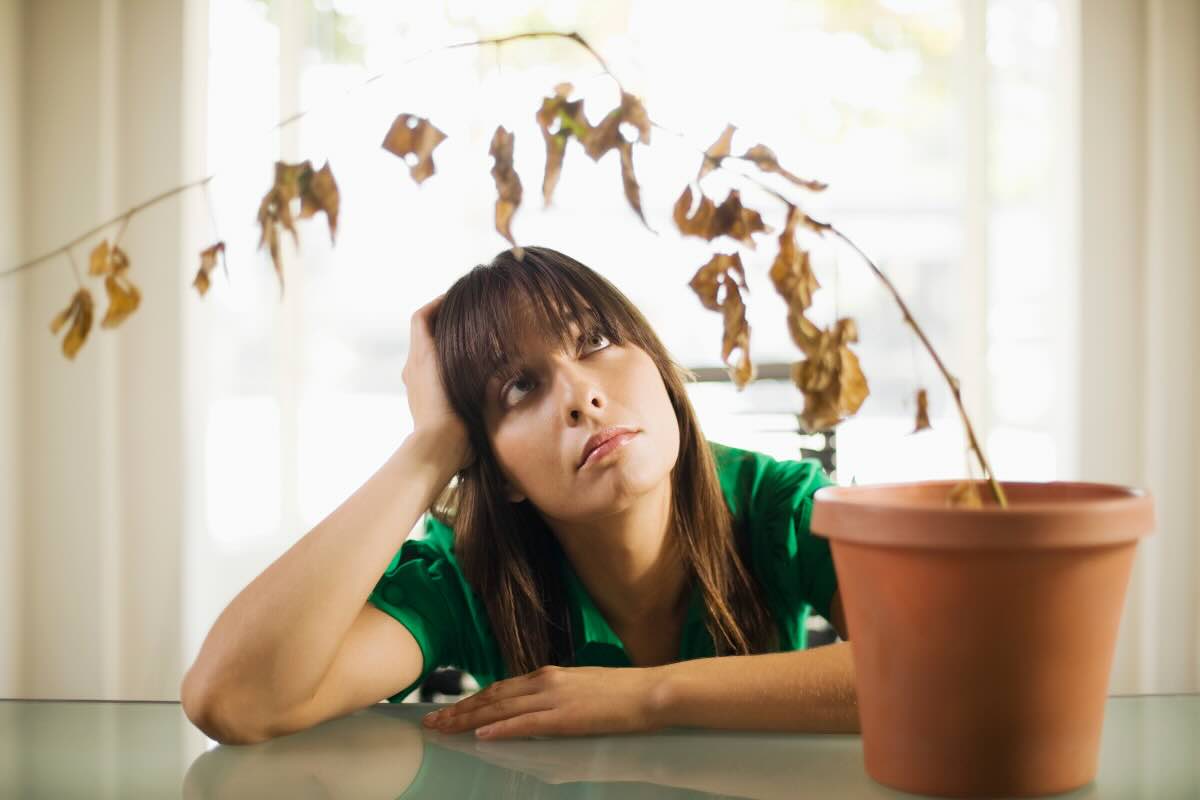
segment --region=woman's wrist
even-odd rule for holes
[[[404,440],[399,449],[409,451],[420,463],[433,469],[438,483],[443,486],[461,469],[462,453],[460,447],[448,445],[446,436],[437,431],[426,429],[418,429],[411,432]]]
[[[675,700],[676,690],[674,663],[659,666],[644,668],[647,687],[645,694],[646,702],[645,714],[651,731],[679,724],[675,718]]]

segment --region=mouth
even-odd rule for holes
[[[609,453],[620,447],[639,433],[639,429],[629,426],[612,426],[598,432],[589,438],[583,449],[578,469],[583,468],[602,459]]]

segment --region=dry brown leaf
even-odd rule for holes
[[[222,264],[228,278],[227,266],[225,262],[225,245],[222,240],[200,252],[201,265],[192,284],[203,298],[210,286],[210,275],[215,268],[219,253]]]
[[[419,184],[435,173],[435,167],[432,157],[432,152],[447,136],[426,119],[403,112],[395,118],[382,144],[383,148],[403,159],[409,164],[411,177]],[[411,154],[415,155],[417,160],[413,164],[405,157]]]
[[[67,308],[57,314],[50,323],[50,331],[56,335],[69,320],[71,325],[62,342],[62,351],[66,357],[73,359],[80,348],[85,342],[92,325],[94,303],[90,292],[85,288],[79,288],[73,296]]]
[[[105,315],[100,324],[104,328],[115,328],[137,309],[140,304],[141,295],[137,287],[122,274],[112,274],[105,277],[105,288],[108,296],[109,302]]]
[[[640,190],[633,170],[632,149],[634,142],[623,137],[620,130],[621,124],[630,124],[638,130],[638,142],[649,145],[651,125],[644,107],[638,97],[622,91],[621,101],[617,108],[607,114],[598,125],[586,128],[585,136],[580,137],[586,153],[595,161],[612,149],[617,149],[620,157],[623,185],[626,197],[644,225],[650,229],[641,207]]]
[[[587,128],[585,136],[580,137],[587,155],[596,161],[610,150],[618,147],[627,140],[621,135],[620,126],[627,123],[635,127],[638,132],[637,140],[643,144],[650,144],[651,125],[644,107],[637,97],[623,91],[617,108],[609,112],[596,126]]]
[[[857,341],[858,336],[856,324],[849,318],[840,319],[832,329],[820,330],[800,314],[793,327],[800,329],[802,346],[807,358],[792,365],[792,381],[805,395],[805,405],[800,418],[809,432],[817,432],[834,426],[856,412],[869,394],[869,388],[858,358],[849,348],[849,343]],[[798,332],[793,328],[793,338]]]
[[[721,307],[724,323],[724,330],[722,346],[722,360],[728,365],[731,378],[738,390],[743,389],[755,376],[756,370],[750,358],[750,327],[745,315],[745,308],[737,284],[727,273],[724,278],[726,293]],[[739,350],[739,356],[736,364],[729,364],[729,358],[735,348]]]
[[[762,171],[779,174],[795,184],[811,191],[818,192],[825,190],[828,185],[819,181],[800,178],[780,165],[774,152],[768,147],[762,144],[757,144],[745,152],[741,158],[751,161]]]
[[[94,276],[108,275],[121,272],[128,268],[129,264],[128,257],[115,243],[111,248],[106,240],[102,240],[92,251],[89,257],[89,263],[88,274]]]
[[[806,215],[795,206],[789,205],[787,219],[784,230],[779,237],[779,251],[769,271],[769,275],[777,291],[787,302],[790,309],[794,308],[800,314],[811,306],[813,294],[820,286],[811,265],[810,253],[797,245],[795,235],[797,226]]]
[[[728,156],[730,152],[732,137],[736,129],[735,125],[727,124],[725,129],[716,141],[705,151],[702,163],[697,176],[697,181],[719,166],[724,157]]]
[[[738,253],[726,254],[716,254],[704,265],[699,268],[688,285],[696,292],[704,308],[722,312],[724,324],[722,347],[722,360],[729,368],[731,378],[739,390],[755,378],[756,370],[751,361],[749,347],[750,327],[745,316],[745,306],[738,288],[746,289],[744,268]],[[729,364],[729,358],[735,348],[740,350],[737,364]],[[723,299],[718,302],[719,289],[723,286],[725,290]]]
[[[590,126],[583,112],[583,100],[567,101],[568,97],[573,88],[572,84],[565,82],[555,85],[555,96],[544,98],[536,118],[546,144],[546,164],[542,188],[545,207],[549,206],[553,192],[560,177],[567,141],[572,135],[581,140],[587,137]],[[557,120],[559,126],[552,130]]]
[[[731,190],[725,200],[717,206],[701,192],[699,207],[691,215],[692,192],[689,184],[676,201],[673,211],[674,221],[682,234],[698,236],[710,241],[719,235],[726,235],[755,249],[756,245],[751,235],[758,232],[771,232],[771,227],[764,225],[760,213],[742,206],[739,191],[735,189]]]
[[[925,429],[930,429],[931,425],[928,414],[928,398],[926,389],[919,389],[916,396],[917,407],[915,428],[912,432],[915,433]]]
[[[649,228],[641,206],[639,185],[636,180],[633,167],[632,154],[633,142],[623,141],[617,146],[619,150],[624,192],[628,201],[644,225]]]
[[[717,300],[718,292],[730,271],[736,273],[741,288],[746,288],[744,269],[739,254],[735,252],[731,254],[716,254],[705,264],[699,268],[688,285],[696,292],[705,308],[716,311],[721,310],[721,305]]]
[[[513,167],[514,134],[508,131],[502,126],[497,126],[488,153],[495,159],[491,171],[498,193],[495,209],[495,222],[496,230],[513,245],[516,257],[520,259],[524,251],[516,244],[511,232],[511,220],[522,199],[522,187],[519,176]]]
[[[88,274],[95,276],[107,274],[111,269],[109,257],[109,246],[106,239],[100,242],[90,253]]]
[[[327,219],[332,243],[336,241],[337,220],[340,201],[339,189],[327,160],[321,169],[314,172],[310,169],[299,176],[301,207],[300,218],[310,218],[318,212],[325,212]]]
[[[946,506],[964,508],[982,508],[983,504],[976,483],[968,480],[959,483],[952,487],[947,496]]]
[[[289,231],[297,248],[299,243],[291,206],[293,201],[301,196],[302,192],[310,195],[310,204],[315,202],[311,187],[314,174],[310,160],[293,164],[276,161],[274,182],[261,201],[257,217],[261,230],[259,249],[267,245],[280,284],[282,297],[284,290],[284,281],[280,232],[280,227]],[[331,236],[336,224],[336,183],[333,187],[333,216],[329,217],[331,226]],[[332,173],[328,178],[332,182]]]

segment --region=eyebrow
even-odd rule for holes
[[[524,368],[527,359],[519,354],[513,358],[508,358],[506,352],[504,360],[499,363],[486,382],[485,389],[490,397],[499,387],[495,384],[502,380],[503,374],[509,371],[519,371]],[[583,339],[593,331],[596,326],[595,322],[586,321],[582,325],[572,320],[569,324],[570,328],[578,329],[579,333],[574,340],[577,346]]]

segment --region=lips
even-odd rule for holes
[[[611,426],[601,430],[589,437],[582,450],[580,460],[578,466],[582,467],[592,452],[607,441],[621,434],[633,434],[639,432],[636,428],[629,426]]]

